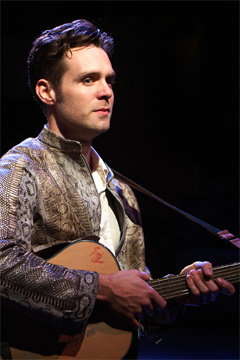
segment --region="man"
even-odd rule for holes
[[[233,285],[221,278],[212,282],[212,264],[197,262],[185,268],[182,273],[188,273],[186,280],[191,295],[167,302],[146,282],[151,278],[145,264],[144,241],[138,204],[132,191],[128,186],[114,177],[112,172],[91,146],[94,138],[109,129],[114,100],[113,87],[115,73],[109,58],[113,49],[113,40],[88,21],[78,20],[44,32],[35,41],[28,60],[30,86],[47,119],[47,124],[36,139],[27,139],[9,151],[1,160],[0,172],[1,180],[1,245],[2,303],[4,308],[3,333],[5,342],[24,348],[23,342],[36,327],[46,325],[54,329],[59,334],[74,334],[83,331],[95,309],[102,304],[132,328],[142,327],[143,332],[157,341],[177,324],[184,309],[184,304],[197,305],[215,301],[220,291],[232,295],[235,291]],[[118,261],[121,271],[110,275],[82,269],[78,270],[51,264],[45,260],[57,252],[61,246],[89,236],[100,238],[99,242],[109,248]],[[25,316],[26,322],[20,331],[28,333],[18,342],[11,337],[9,327]],[[40,345],[36,353],[44,352]],[[40,336],[48,331],[45,327]]]

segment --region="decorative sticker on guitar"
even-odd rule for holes
[[[89,257],[91,257],[92,255],[91,262],[95,263],[99,263],[100,264],[105,263],[105,262],[101,260],[103,255],[104,254],[99,252],[100,247],[95,247],[93,252],[91,253],[90,253]]]
[[[96,335],[96,332],[94,327],[93,327],[89,329],[88,329],[85,334],[86,337],[90,337]]]

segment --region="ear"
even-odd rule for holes
[[[48,105],[52,105],[54,104],[56,99],[55,92],[49,82],[45,79],[39,79],[36,85],[35,91],[36,89],[36,93],[41,101],[46,104]]]

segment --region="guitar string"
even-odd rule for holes
[[[240,263],[235,265],[234,269],[230,268],[229,267],[224,269],[222,268],[215,268],[214,271],[213,275],[213,279],[219,277],[220,275],[227,276],[234,274],[240,271]],[[172,283],[175,280],[173,279],[177,279],[178,283],[181,279],[185,280],[187,274],[186,273],[184,274],[175,275],[159,279],[150,280],[149,282],[151,285],[155,283],[164,282],[168,282],[170,278]]]
[[[188,288],[186,288],[183,290],[181,289],[177,291],[176,290],[174,291],[171,290],[167,291],[168,290],[164,291],[163,292],[161,288],[156,288],[155,290],[165,299],[167,300],[171,298],[174,298],[189,294],[189,292]],[[240,278],[236,278],[236,283],[239,279]],[[234,283],[233,282],[230,278],[230,282]]]
[[[184,295],[189,292],[188,289],[187,287],[186,289],[186,283],[184,283],[185,286],[183,287],[175,285],[175,287],[171,286],[170,288],[164,289],[160,286],[154,286],[153,288],[158,292],[164,297],[170,296],[168,297],[174,297],[182,295]],[[238,275],[234,278],[232,277],[228,279],[229,278],[225,279],[233,283],[238,281],[239,279]]]
[[[189,293],[188,287],[187,289],[186,286],[186,274],[182,274],[180,275],[174,276],[166,278],[155,280],[149,281],[149,285],[151,286],[164,297],[167,299],[168,298],[185,295],[185,294]],[[221,268],[218,269],[218,271],[214,271],[214,273],[213,280],[222,275],[224,276],[224,279],[233,283],[239,281],[239,271],[238,271],[234,269],[226,269],[223,272]],[[240,264],[234,267],[239,267]]]
[[[182,277],[170,277],[163,280],[161,278],[159,281],[153,280],[155,281],[149,281],[149,285],[153,287],[162,285],[163,286],[166,284],[170,286],[178,286],[182,284],[185,284],[186,278],[186,274]],[[225,280],[229,279],[234,278],[238,279],[240,274],[238,273],[233,273],[223,274],[219,273],[212,277],[213,280],[216,280],[217,277],[221,277],[222,274]]]
[[[161,280],[158,282],[153,282],[155,283],[149,282],[149,285],[155,288],[155,287],[160,288],[165,286],[172,289],[175,288],[181,288],[186,286],[186,276],[183,277],[185,278],[178,278],[172,279],[170,278],[164,282]],[[226,275],[226,273],[224,277],[225,280],[234,282],[235,281],[237,282],[239,279],[239,274],[230,274]],[[220,276],[216,276],[213,280],[216,280],[217,277],[221,277]]]
[[[157,280],[149,281],[149,285],[153,287],[156,286],[163,286],[166,284],[173,287],[174,286],[179,286],[186,283],[186,274],[184,274],[180,277],[178,276],[170,277],[165,279],[161,279]],[[225,271],[224,277],[226,280],[229,279],[233,278],[233,280],[238,279],[239,277],[239,273],[237,272],[233,272],[226,274],[226,272]],[[214,277],[213,275],[213,280],[214,280],[218,277],[220,277],[221,273],[217,274],[216,273]]]
[[[183,284],[172,286],[169,285],[168,288],[163,289],[162,286],[154,286],[153,288],[158,292],[164,297],[168,296],[173,297],[178,294],[179,296],[189,292],[188,289],[187,287],[186,289],[186,284],[184,281],[184,284]],[[236,275],[237,276],[233,277],[226,278],[226,280],[232,282],[232,283],[237,282],[239,281],[239,277]],[[181,288],[181,285],[185,285],[183,286]]]

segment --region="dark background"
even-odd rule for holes
[[[96,23],[114,37],[116,49],[112,58],[113,66],[117,74],[117,80],[114,86],[115,102],[111,130],[94,141],[94,146],[108,165],[140,184],[165,200],[222,230],[226,228],[235,235],[239,235],[239,209],[238,205],[239,175],[238,150],[239,142],[238,122],[239,117],[239,3],[235,1],[143,1],[40,1],[2,1],[1,56],[1,150],[2,154],[25,138],[37,136],[46,121],[38,105],[34,102],[28,88],[26,62],[33,40],[44,30],[80,18],[85,18]],[[146,240],[147,263],[154,277],[161,277],[168,273],[179,273],[183,267],[197,260],[210,260],[214,266],[237,261],[240,253],[233,246],[226,244],[205,230],[153,200],[136,192],[142,214]],[[199,308],[189,308],[181,326],[156,347],[142,339],[139,358],[150,359],[156,358],[187,359],[239,359],[239,286],[234,297],[220,297],[219,301]]]

